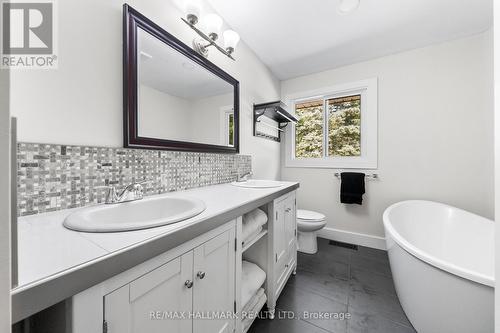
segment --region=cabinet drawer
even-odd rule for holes
[[[287,257],[283,258],[285,260],[282,260],[276,264],[275,268],[276,274],[275,273],[276,279],[276,281],[275,282],[277,286],[280,286],[283,282],[286,276],[286,272],[289,259],[288,255]]]
[[[283,279],[285,279],[287,275],[287,271],[292,267],[294,266],[296,258],[296,244],[294,241],[293,243],[287,251],[287,252],[282,259],[277,262],[275,266],[275,274],[276,278],[275,281],[277,285],[281,284]]]
[[[291,271],[294,266],[295,262],[295,255],[292,253],[288,253],[285,259],[277,268],[278,268],[279,272],[276,276],[277,278],[275,282],[276,288],[276,296],[278,296],[287,281],[288,276],[290,275]]]

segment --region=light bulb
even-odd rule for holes
[[[202,5],[200,0],[185,0],[184,4],[185,12],[187,20],[190,24],[194,25],[198,22],[202,9]]]
[[[227,30],[223,32],[224,42],[224,47],[229,54],[233,53],[240,39],[240,38],[239,34],[232,30]]]
[[[204,18],[205,24],[205,28],[207,32],[209,37],[214,41],[218,38],[223,22],[222,18],[219,16],[215,14],[209,14]]]

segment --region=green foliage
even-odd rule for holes
[[[234,116],[235,115],[231,114],[229,116],[229,144],[230,146],[234,146]]]
[[[342,103],[329,105],[329,134],[328,132],[329,143],[328,152],[329,156],[361,156],[361,150],[360,144],[361,140],[361,119],[360,100],[350,102],[344,102]]]
[[[296,111],[299,120],[296,126],[296,145],[295,149],[297,158],[320,158],[323,154],[323,107],[312,107],[310,108],[303,108]]]
[[[328,103],[328,156],[361,156],[361,117],[360,100],[355,100],[346,102]],[[299,120],[296,126],[296,145],[295,149],[297,158],[319,158],[323,157],[323,106],[315,106],[314,107],[302,108],[295,110]]]

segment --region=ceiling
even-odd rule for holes
[[[482,32],[492,27],[493,17],[493,0],[362,0],[358,9],[347,15],[341,15],[337,13],[338,0],[208,0],[212,6],[271,70],[281,80],[321,71],[394,53]]]

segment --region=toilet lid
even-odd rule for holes
[[[301,220],[308,221],[321,221],[325,220],[325,215],[324,215],[320,213],[308,210],[297,210],[297,218]]]

